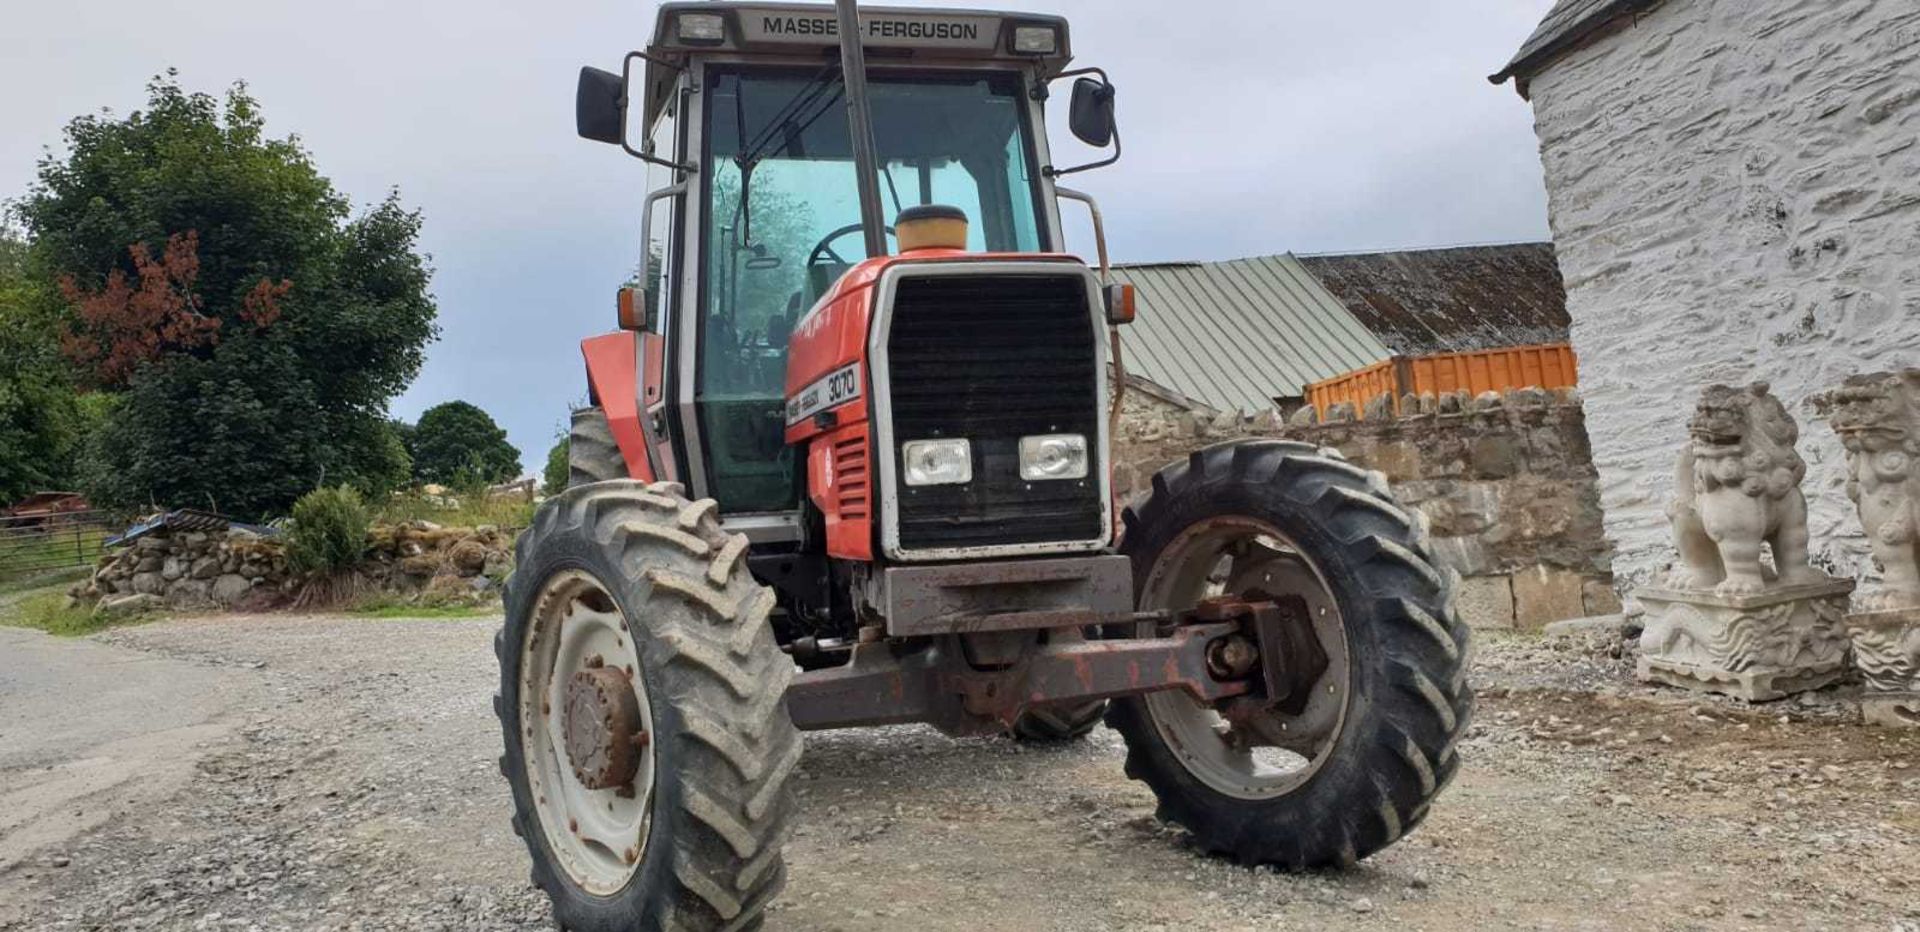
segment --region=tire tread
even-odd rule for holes
[[[1383,476],[1298,442],[1254,441],[1212,446],[1158,472],[1150,494],[1129,509],[1123,549],[1135,558],[1136,581],[1146,577],[1156,540],[1170,538],[1219,501],[1265,501],[1277,513],[1304,524],[1323,551],[1310,554],[1322,566],[1346,567],[1345,577],[1326,571],[1348,621],[1350,649],[1356,649],[1355,625],[1364,625],[1373,646],[1354,656],[1356,683],[1375,683],[1370,699],[1350,705],[1347,729],[1358,729],[1301,789],[1257,804],[1230,799],[1200,784],[1163,748],[1144,701],[1136,699],[1113,702],[1106,719],[1127,741],[1126,774],[1147,783],[1159,799],[1159,817],[1184,826],[1204,849],[1221,851],[1244,863],[1300,869],[1350,866],[1413,831],[1458,768],[1457,745],[1471,719],[1473,697],[1467,674],[1472,655],[1470,634],[1452,605],[1452,577],[1435,566],[1424,521],[1393,500]]]

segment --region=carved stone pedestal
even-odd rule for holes
[[[1827,686],[1845,676],[1850,641],[1843,621],[1854,584],[1850,579],[1821,583],[1784,586],[1749,595],[1719,595],[1710,591],[1639,589],[1634,594],[1646,609],[1645,627],[1640,640],[1639,679],[1703,692],[1721,693],[1748,701],[1768,701]]]
[[[1846,624],[1852,640],[1855,664],[1861,670],[1864,686],[1861,701],[1864,720],[1869,724],[1897,727],[1920,728],[1920,607],[1849,615]]]

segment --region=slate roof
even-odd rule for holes
[[[1497,85],[1511,78],[1516,78],[1516,88],[1524,98],[1527,94],[1527,81],[1555,58],[1577,46],[1596,33],[1622,17],[1638,14],[1658,4],[1662,0],[1558,0],[1508,64],[1488,79]]]
[[[1299,262],[1396,355],[1416,356],[1504,347],[1567,342],[1570,320],[1566,307],[1566,295],[1551,243],[1525,243],[1508,245],[1299,257]]]
[[[1194,262],[1116,265],[1113,277],[1137,288],[1138,319],[1121,329],[1125,364],[1130,372],[1218,410],[1251,413],[1271,409],[1274,398],[1300,396],[1304,385],[1369,365],[1390,356],[1386,346],[1290,254],[1207,263]]]

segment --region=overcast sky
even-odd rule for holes
[[[536,470],[572,402],[585,396],[577,340],[614,327],[612,293],[632,266],[644,172],[616,150],[576,139],[571,121],[577,66],[617,67],[621,54],[646,43],[655,3],[475,0],[168,0],[14,3],[6,20],[18,37],[0,61],[0,198],[25,192],[40,154],[72,116],[106,107],[121,115],[141,104],[149,77],[175,66],[188,89],[218,92],[239,78],[248,81],[275,135],[298,133],[333,183],[362,206],[397,186],[405,203],[425,212],[424,247],[432,253],[442,333],[419,380],[394,406],[403,418],[450,398],[476,402],[499,420]],[[895,6],[986,6],[1065,14],[1072,21],[1078,62],[1106,67],[1117,85],[1126,160],[1073,183],[1102,199],[1116,260],[1217,259],[1284,252],[1312,253],[1546,239],[1545,200],[1529,108],[1510,89],[1485,82],[1523,41],[1553,0],[1243,0],[1173,3],[1143,0],[977,0],[948,4],[893,0]]]

